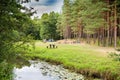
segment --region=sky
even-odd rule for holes
[[[60,13],[62,8],[63,2],[63,0],[39,0],[37,3],[35,0],[31,0],[31,2],[29,3],[24,3],[23,5],[27,7],[33,7],[37,12],[38,13],[33,15],[35,18],[36,16],[41,17],[43,13],[49,13],[53,11],[55,12],[59,12]]]

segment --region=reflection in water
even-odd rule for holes
[[[17,68],[14,68],[14,73],[16,76],[15,75],[14,80],[84,80],[82,75],[74,73],[69,72],[68,70],[63,68],[63,67],[59,65],[59,66],[52,65],[45,62],[31,61],[30,62],[31,65],[29,67],[27,66],[22,67],[21,69]]]
[[[29,61],[20,56],[17,56],[16,61],[15,59],[14,63],[17,68],[22,68],[24,66],[30,66],[30,65]]]
[[[54,79],[49,76],[47,76],[47,73],[42,73],[42,72],[39,68],[34,65],[36,64],[31,64],[29,67],[27,66],[22,67],[21,69],[15,68],[14,67],[14,72],[16,76],[14,79],[15,80],[52,80]]]

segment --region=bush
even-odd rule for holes
[[[13,73],[12,75],[13,71],[13,67],[10,63],[9,65],[6,61],[2,61],[4,62],[0,63],[0,80],[12,80],[13,76]]]
[[[113,52],[112,53],[111,52],[109,56],[115,60],[116,61],[120,61],[120,54]]]

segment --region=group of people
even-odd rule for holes
[[[48,44],[50,45],[46,47],[48,48],[56,48],[58,47],[54,44]]]

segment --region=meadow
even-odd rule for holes
[[[105,80],[120,80],[120,62],[118,61],[114,61],[110,56],[109,58],[109,53],[111,49],[104,48],[96,46],[93,46],[85,44],[56,44],[58,47],[54,49],[46,48],[50,43],[44,43],[37,41],[35,44],[35,49],[31,49],[31,51],[24,55],[29,59],[37,59],[44,60],[51,63],[59,65],[57,64],[60,64],[64,66],[64,67],[70,70],[84,75],[88,77],[97,78],[99,78]]]

